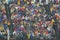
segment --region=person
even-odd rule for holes
[[[53,29],[55,30],[55,36],[57,40],[58,38],[58,34],[57,36],[58,29],[56,21],[53,25]]]

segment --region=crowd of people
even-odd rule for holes
[[[50,1],[49,3],[48,0],[46,1],[48,2],[43,1],[42,0],[41,4],[39,0],[35,1],[27,0],[29,1],[23,0],[25,1],[21,0],[17,0],[19,1],[13,1],[8,4],[4,4],[5,2],[6,1],[0,2],[0,30],[3,31],[3,30],[6,31],[2,34],[7,34],[6,30],[7,32],[7,28],[9,28],[10,32],[10,36],[14,38],[16,38],[16,40],[40,40],[41,39],[46,40],[44,39],[49,40],[56,40],[54,39],[58,40],[59,40],[60,33],[59,35],[60,30],[60,24],[59,26],[60,22],[60,1],[56,0],[57,1]],[[57,33],[59,36],[57,38]]]

